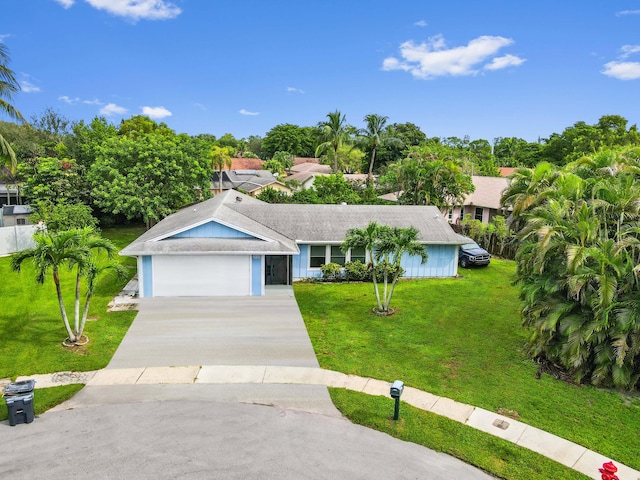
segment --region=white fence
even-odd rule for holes
[[[33,235],[36,231],[38,227],[37,225],[27,225],[23,226],[0,227],[0,256],[10,254],[30,248],[35,246]]]

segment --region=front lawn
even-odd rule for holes
[[[372,284],[295,284],[295,294],[321,366],[328,369],[389,381],[403,380],[406,385],[514,417],[526,423],[575,442],[634,468],[640,468],[640,437],[634,434],[640,424],[640,398],[636,395],[627,395],[591,387],[570,385],[544,374],[537,378],[538,366],[525,355],[526,331],[520,326],[518,291],[510,283],[515,268],[513,262],[494,260],[489,267],[461,270],[462,279],[405,280],[398,285],[391,304],[397,310],[393,317],[379,317],[370,313],[375,301]]]
[[[104,368],[110,360],[136,314],[136,311],[107,312],[107,305],[135,273],[135,260],[119,257],[130,273],[126,279],[122,279],[111,273],[100,280],[95,290],[85,331],[91,342],[84,347],[69,350],[60,344],[66,335],[57,301],[55,287],[49,274],[43,286],[35,283],[35,273],[30,261],[23,262],[21,274],[11,271],[11,257],[1,257],[0,262],[0,297],[2,301],[2,313],[0,317],[0,378],[13,378],[18,376],[61,371],[85,371]],[[114,242],[119,250],[144,231],[140,228],[130,227],[104,230],[101,234]],[[68,315],[73,316],[74,278],[66,269],[61,269],[61,278]]]

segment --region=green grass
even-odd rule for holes
[[[635,468],[640,468],[640,436],[634,434],[640,426],[640,397],[591,387],[570,385],[543,374],[540,379],[536,379],[537,365],[528,359],[525,352],[527,333],[520,325],[518,291],[510,284],[514,271],[514,262],[496,260],[487,268],[461,270],[462,278],[401,281],[390,304],[397,309],[393,317],[377,317],[370,312],[375,302],[372,284],[298,284],[294,286],[296,297],[321,366],[328,369],[391,381],[398,379],[413,387],[496,412],[501,409],[517,412],[521,421],[577,443]]]
[[[12,272],[10,264],[12,257],[1,257],[0,262],[0,277],[4,280],[0,285],[0,296],[3,305],[0,317],[0,378],[13,378],[18,376],[61,371],[86,371],[105,367],[111,358],[136,314],[136,311],[113,312],[107,313],[107,304],[120,291],[135,272],[135,260],[121,257],[124,264],[129,267],[130,274],[127,279],[121,279],[112,273],[102,278],[97,286],[92,300],[85,332],[91,341],[84,347],[71,350],[63,347],[61,342],[66,336],[57,301],[54,285],[50,275],[42,285],[36,284],[34,270],[29,261],[24,262],[21,273]],[[130,227],[104,230],[103,234],[121,248],[142,233],[142,228]],[[74,278],[67,270],[61,270],[61,280],[68,314],[73,317]]]
[[[463,425],[455,421],[413,407],[402,402],[400,409],[400,417],[398,421],[393,420],[393,400],[379,396],[373,396],[341,389],[330,389],[331,398],[338,409],[353,422],[381,431],[400,439],[418,444],[455,457],[501,478],[516,480],[549,479],[577,480],[590,478],[536,453],[499,438]]]

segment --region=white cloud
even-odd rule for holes
[[[621,52],[620,58],[626,58],[636,53],[640,53],[640,45],[623,45],[621,48]]]
[[[287,87],[287,92],[293,93],[297,93],[304,94],[305,92],[301,89],[294,87]]]
[[[623,45],[620,50],[619,60],[612,61],[605,64],[602,73],[607,76],[622,80],[633,80],[640,79],[640,62],[619,61],[626,59],[634,54],[640,53],[640,45]]]
[[[496,36],[481,36],[472,40],[465,46],[448,48],[443,35],[437,35],[420,44],[416,44],[412,41],[407,41],[400,45],[400,53],[401,59],[390,57],[384,59],[382,68],[387,71],[394,70],[408,71],[415,77],[423,79],[430,79],[441,76],[457,76],[476,75],[484,62],[490,60],[492,61],[483,67],[492,70],[521,64],[526,60],[510,55],[497,58],[492,58],[500,49],[513,43],[512,39]]]
[[[251,116],[255,116],[260,114],[259,112],[255,112],[247,111],[246,109],[242,109],[238,112],[242,115]]]
[[[0,43],[3,43],[5,38],[7,38],[11,37],[11,34],[0,34]]]
[[[92,99],[94,100],[83,100],[82,102],[83,104],[92,105],[103,105],[105,104],[96,98]]]
[[[632,15],[640,15],[640,10],[625,10],[616,13],[617,16]]]
[[[640,79],[640,62],[625,62],[613,61],[605,64],[604,69],[601,73],[608,76],[622,80],[631,80]]]
[[[207,107],[203,104],[196,102],[192,104],[194,105],[193,106],[203,111],[206,111],[207,109]]]
[[[183,11],[175,5],[164,0],[85,0],[85,2],[97,9],[106,11],[114,15],[124,17],[134,21],[142,19],[151,20],[162,20],[175,18]]]
[[[80,100],[78,97],[72,98],[68,96],[64,95],[63,96],[59,96],[58,99],[59,100],[71,105],[72,104],[74,104],[80,101]]]
[[[518,66],[525,62],[526,60],[519,57],[512,55],[508,54],[501,57],[494,57],[491,62],[483,67],[487,70],[498,70],[509,67],[514,66]]]
[[[75,0],[53,0],[55,1],[61,5],[66,9],[70,8],[73,4],[74,4]]]
[[[106,116],[119,115],[124,115],[129,111],[125,107],[119,106],[113,103],[109,103],[100,109],[99,113]]]
[[[26,80],[21,80],[19,83],[22,91],[25,93],[32,93],[39,92],[41,91],[40,87],[37,86],[31,83],[30,81]]]
[[[425,20],[422,20],[415,22],[414,25],[420,27],[424,27],[428,25],[426,21]]]
[[[142,114],[154,119],[160,119],[171,116],[173,114],[169,110],[162,106],[155,107],[143,106],[142,109]]]

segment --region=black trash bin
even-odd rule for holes
[[[31,423],[34,418],[34,410],[33,405],[35,380],[27,380],[18,382],[12,382],[5,387],[4,395],[8,413],[8,417],[10,426],[14,426],[19,423]]]

